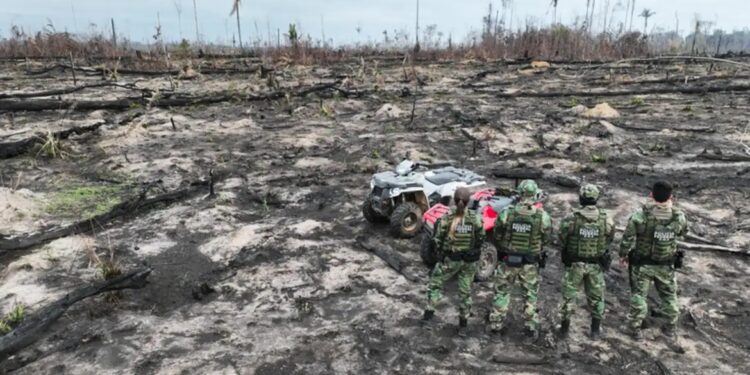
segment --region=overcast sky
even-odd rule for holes
[[[13,24],[28,30],[37,31],[51,23],[57,31],[68,31],[82,34],[97,30],[109,33],[110,18],[114,18],[119,34],[134,41],[147,42],[154,35],[158,12],[164,38],[168,40],[195,39],[195,31],[192,0],[0,0],[0,36],[7,37]],[[260,33],[265,41],[270,28],[274,42],[277,28],[284,33],[291,22],[299,24],[303,33],[320,40],[324,31],[327,39],[339,44],[373,41],[382,41],[384,29],[392,36],[395,29],[407,30],[412,39],[414,34],[415,0],[243,0],[241,8],[242,32],[244,41],[257,38]],[[636,14],[646,7],[656,12],[649,22],[649,30],[652,26],[675,30],[677,14],[681,33],[689,32],[696,15],[703,20],[710,21],[727,30],[738,30],[750,26],[750,2],[746,0],[636,0]],[[481,19],[487,13],[488,0],[421,0],[421,26],[436,24],[446,39],[450,33],[457,40],[461,40],[471,31],[481,30]],[[235,19],[229,17],[232,0],[196,0],[198,9],[198,20],[201,38],[213,42],[230,40],[236,31]],[[550,23],[553,19],[551,0],[514,0],[513,25],[515,29],[529,20],[537,25]],[[585,13],[587,0],[559,0],[558,19],[569,24]],[[627,0],[597,0],[597,18],[601,29],[605,6],[609,3],[609,14],[614,14],[615,25],[624,19]],[[181,28],[179,24],[175,3],[182,7]],[[634,27],[643,29],[643,18],[635,18]],[[502,0],[493,0],[497,9]]]

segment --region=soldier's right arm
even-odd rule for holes
[[[571,228],[572,222],[574,219],[573,215],[569,215],[561,221],[558,234],[558,238],[561,244],[561,248],[565,249],[567,245],[567,241],[569,236],[569,232]]]
[[[619,251],[619,254],[621,258],[627,257],[635,242],[637,230],[637,224],[641,215],[642,215],[640,210],[632,214],[629,219],[622,238]]]
[[[503,234],[505,230],[505,225],[506,227],[509,214],[511,207],[506,207],[499,213],[493,228],[493,238],[500,238]]]
[[[446,229],[444,223],[446,222],[445,217],[446,219],[447,215],[444,215],[444,216],[437,220],[435,224],[435,232],[433,237],[433,241],[438,249],[441,245],[441,242],[444,236],[444,233]]]
[[[612,244],[614,240],[615,231],[615,227],[613,218],[611,212],[607,212],[607,216],[605,225],[606,227],[606,234],[607,248],[609,249]]]

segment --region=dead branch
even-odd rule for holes
[[[591,68],[597,68],[608,67],[618,65],[625,63],[637,62],[638,63],[648,62],[669,61],[679,60],[688,61],[707,61],[727,64],[734,65],[748,69],[750,69],[750,64],[738,61],[726,59],[711,57],[687,56],[659,56],[661,57],[645,58],[639,58],[625,59],[590,67]]]
[[[705,252],[721,252],[734,254],[746,256],[750,256],[750,252],[746,250],[739,249],[716,245],[690,243],[682,241],[678,241],[678,246],[684,249],[692,251]]]
[[[97,76],[108,73],[114,70],[113,68],[103,67],[71,66],[67,64],[59,63],[36,71],[30,70],[25,73],[32,76],[44,74],[57,69],[66,70],[78,71]],[[156,70],[130,69],[126,69],[118,68],[116,71],[118,75],[156,76],[177,76],[182,73],[180,69]],[[200,69],[200,74],[207,75],[236,74],[256,74],[260,69],[260,64],[259,66],[249,69],[208,68]]]
[[[17,99],[39,97],[55,96],[69,94],[93,88],[110,87],[118,87],[133,90],[140,91],[144,93],[151,93],[152,90],[143,88],[139,88],[132,84],[123,84],[112,82],[106,82],[102,83],[98,83],[50,90],[38,92],[34,92],[0,93],[0,99]]]
[[[557,174],[547,173],[537,169],[525,167],[526,168],[495,168],[492,172],[494,177],[519,180],[530,179],[538,180],[539,179],[556,184],[556,185],[568,188],[575,188],[580,187],[581,183],[580,179],[576,177]]]
[[[54,132],[52,132],[52,136],[57,140],[66,139],[74,134],[79,135],[92,132],[107,124],[113,124],[122,125],[128,123],[139,116],[143,115],[143,111],[135,111],[115,120],[106,120],[87,125],[77,126]],[[45,133],[39,132],[28,137],[14,141],[0,143],[0,159],[11,158],[27,152],[33,147],[38,144],[43,143],[47,136]]]
[[[615,126],[622,129],[634,131],[653,132],[659,132],[665,129],[668,129],[674,131],[692,132],[699,133],[714,133],[715,129],[711,126],[697,125],[688,125],[676,127],[661,128],[652,126],[651,127],[642,125],[633,125],[614,122],[610,122]]]
[[[106,292],[127,289],[141,289],[147,285],[147,278],[153,270],[149,268],[145,268],[132,271],[113,279],[95,284],[79,287],[55,302],[27,316],[20,325],[6,335],[0,337],[0,361],[1,361],[35,342],[47,334],[51,325],[56,321],[74,304],[84,299]]]
[[[536,356],[530,355],[522,357],[516,357],[503,354],[497,354],[492,357],[492,362],[502,364],[525,365],[545,365],[550,363],[549,359],[545,357]]]
[[[366,238],[362,236],[356,238],[357,245],[371,252],[382,259],[384,261],[392,268],[408,280],[414,282],[419,282],[420,279],[407,271],[407,267],[410,262],[388,246],[370,237]]]
[[[281,90],[264,95],[247,95],[224,92],[211,93],[198,96],[185,96],[175,95],[153,98],[133,97],[111,100],[86,100],[82,101],[68,100],[56,100],[46,99],[29,101],[7,100],[0,100],[0,111],[36,111],[69,109],[78,111],[107,109],[120,110],[141,106],[158,107],[174,107],[189,106],[201,104],[212,104],[233,101],[247,102],[284,99],[287,95],[293,97],[303,97],[310,94],[335,88],[340,82],[334,82],[307,87],[296,92],[287,93]]]
[[[50,228],[37,232],[25,234],[13,237],[7,237],[0,234],[0,256],[12,251],[21,250],[46,243],[53,240],[74,234],[91,232],[92,227],[91,223],[102,225],[112,220],[155,205],[161,203],[167,203],[182,200],[206,189],[208,181],[196,181],[181,189],[147,198],[147,194],[152,184],[146,185],[138,196],[116,205],[108,211],[99,215],[69,225]]]
[[[737,162],[741,162],[750,161],[750,155],[740,154],[735,154],[713,153],[709,153],[705,148],[704,151],[696,156],[696,159],[712,160],[717,161]]]
[[[534,97],[541,98],[566,97],[604,97],[625,96],[642,95],[665,94],[673,94],[677,93],[684,94],[703,94],[723,92],[741,92],[750,91],[750,85],[741,84],[735,85],[712,86],[706,87],[702,86],[688,87],[663,87],[636,89],[632,90],[582,91],[539,91],[535,92],[529,91],[520,91],[508,93],[497,93],[495,97],[504,98]]]

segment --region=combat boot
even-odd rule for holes
[[[596,340],[599,338],[601,334],[600,329],[601,324],[601,320],[596,318],[592,318],[591,325],[591,330],[590,334],[592,339]]]
[[[568,336],[570,327],[570,319],[566,319],[561,321],[561,324],[559,332],[560,336],[564,338]]]
[[[632,339],[633,339],[636,341],[638,341],[642,339],[642,330],[639,328],[633,328],[631,327],[629,332]]]
[[[434,323],[434,319],[435,311],[433,310],[425,310],[422,318],[420,322],[423,328],[430,329]]]
[[[669,339],[671,340],[675,340],[677,336],[676,330],[676,326],[668,324],[662,327],[662,331],[665,336]]]
[[[467,329],[468,323],[467,318],[461,317],[459,319],[458,331],[458,335],[461,337],[466,337],[467,333]]]
[[[526,337],[532,340],[534,340],[538,339],[539,335],[538,330],[527,327],[524,330]]]

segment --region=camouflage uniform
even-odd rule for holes
[[[513,284],[519,283],[524,291],[525,303],[524,313],[527,330],[535,332],[538,328],[539,322],[536,307],[540,281],[538,259],[542,254],[543,246],[548,242],[551,231],[551,217],[542,209],[534,206],[533,198],[538,190],[535,182],[527,180],[518,185],[523,197],[519,204],[505,209],[498,216],[493,232],[492,238],[495,246],[498,250],[498,266],[495,273],[494,280],[495,295],[492,310],[489,317],[491,330],[497,331],[501,329],[509,308],[510,300],[510,290]]]
[[[677,252],[677,239],[687,233],[687,221],[683,212],[669,201],[665,203],[648,203],[631,215],[624,233],[620,249],[620,257],[629,257],[630,269],[631,293],[630,310],[628,318],[630,328],[634,331],[638,331],[647,314],[647,298],[652,280],[662,302],[661,309],[668,321],[667,328],[673,331],[677,324],[679,312],[674,262]]]
[[[607,211],[599,209],[594,205],[589,205],[577,210],[561,222],[559,236],[562,248],[562,260],[565,267],[561,284],[563,301],[560,309],[561,321],[569,321],[575,309],[576,297],[579,287],[583,283],[592,319],[602,321],[605,309],[604,295],[605,289],[604,267],[608,267],[609,258],[606,254],[614,236],[614,221]],[[598,189],[593,185],[585,185],[581,190],[581,197],[587,197],[597,201],[599,195]]]
[[[484,240],[485,235],[481,217],[473,211],[466,209],[464,219],[457,227],[453,239],[448,234],[451,224],[455,216],[455,209],[451,211],[438,221],[434,238],[436,249],[441,249],[445,255],[444,259],[436,264],[432,270],[429,282],[427,296],[427,311],[434,311],[437,304],[441,298],[445,282],[457,275],[460,304],[459,309],[461,318],[468,319],[472,307],[471,287],[475,277],[476,269],[476,261],[464,261],[465,256],[472,250],[476,251]]]

